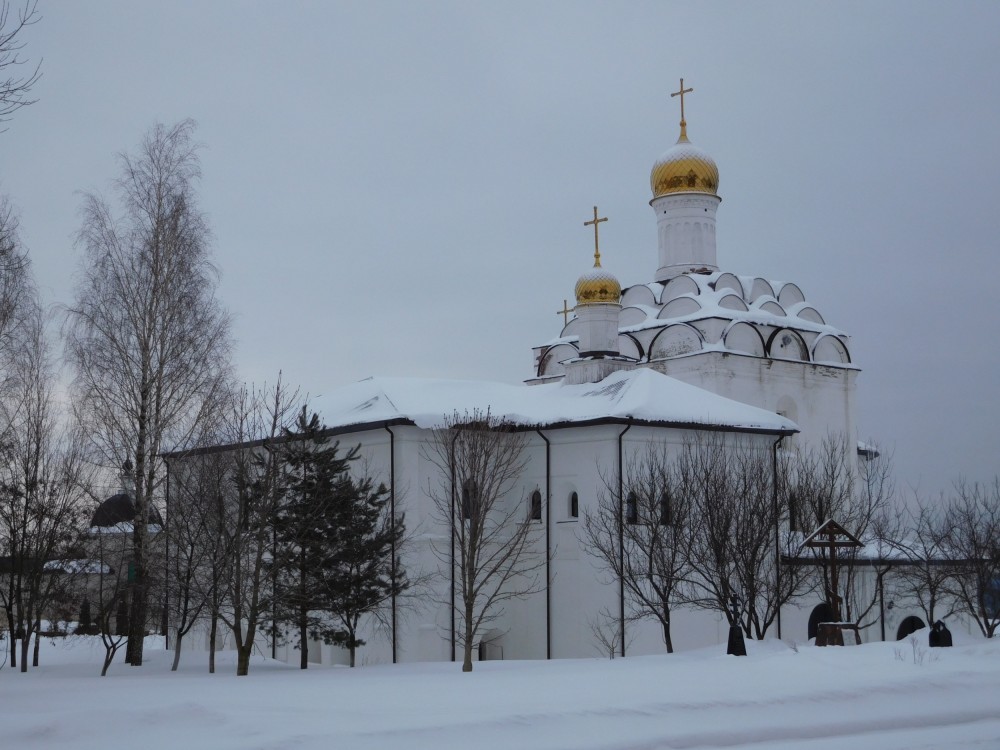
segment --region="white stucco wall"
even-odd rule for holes
[[[655,276],[656,281],[663,281],[690,270],[701,268],[717,269],[716,230],[716,213],[721,199],[714,195],[699,193],[673,193],[654,199],[650,204],[656,216],[657,226],[659,266]]]

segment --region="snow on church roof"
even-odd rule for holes
[[[857,370],[851,359],[849,335],[829,324],[796,284],[717,271],[684,273],[663,282],[633,285],[623,290],[619,320],[619,352],[642,363],[695,355],[710,351],[773,359],[793,360]],[[536,378],[561,377],[564,363],[578,354],[583,319],[576,315],[565,324],[557,337],[535,348]]]
[[[798,429],[794,423],[774,413],[725,398],[646,368],[613,373],[599,383],[574,385],[556,383],[530,386],[481,381],[409,378],[369,378],[340,388],[311,402],[310,409],[316,411],[325,425],[331,429],[397,420],[410,421],[422,428],[440,428],[452,414],[489,409],[493,415],[527,426],[537,427],[588,422],[605,419],[629,419],[643,422],[694,425],[774,432],[792,432]]]

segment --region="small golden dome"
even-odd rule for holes
[[[664,153],[656,162],[651,171],[650,182],[654,199],[667,194],[685,192],[697,192],[717,195],[719,180],[719,173],[715,162],[705,151],[691,144],[686,135],[686,128],[682,122],[681,134],[676,144]]]
[[[601,267],[598,260],[593,268],[578,279],[575,287],[576,305],[607,303],[615,304],[619,303],[621,295],[621,286],[615,276]]]

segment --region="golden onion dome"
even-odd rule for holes
[[[576,301],[577,305],[607,303],[618,304],[621,296],[621,286],[615,276],[601,267],[598,259],[592,269],[581,276],[576,283],[575,290]]]
[[[654,199],[667,194],[685,192],[697,192],[717,195],[719,180],[719,173],[716,163],[706,152],[690,143],[687,137],[685,124],[682,123],[680,136],[676,144],[664,153],[656,162],[651,171],[650,182]]]

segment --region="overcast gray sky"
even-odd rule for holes
[[[626,285],[651,281],[658,264],[648,178],[651,164],[677,137],[678,106],[669,96],[681,76],[696,91],[685,99],[690,138],[714,156],[720,168],[719,261],[724,270],[796,282],[831,324],[853,335],[862,434],[893,447],[900,481],[935,494],[960,475],[982,481],[999,472],[1000,408],[996,397],[1000,142],[1000,3],[388,2],[42,2],[42,20],[25,34],[27,56],[44,59],[37,104],[18,112],[0,139],[0,187],[20,208],[23,231],[46,302],[71,300],[80,190],[108,191],[119,151],[134,149],[151,124],[195,118],[203,148],[202,206],[211,219],[223,300],[236,317],[237,370],[248,381],[272,380],[278,369],[312,395],[373,374],[457,377],[517,382],[531,376],[531,348],[559,334],[557,311],[591,261],[592,233],[581,223],[601,208],[603,262]]]

